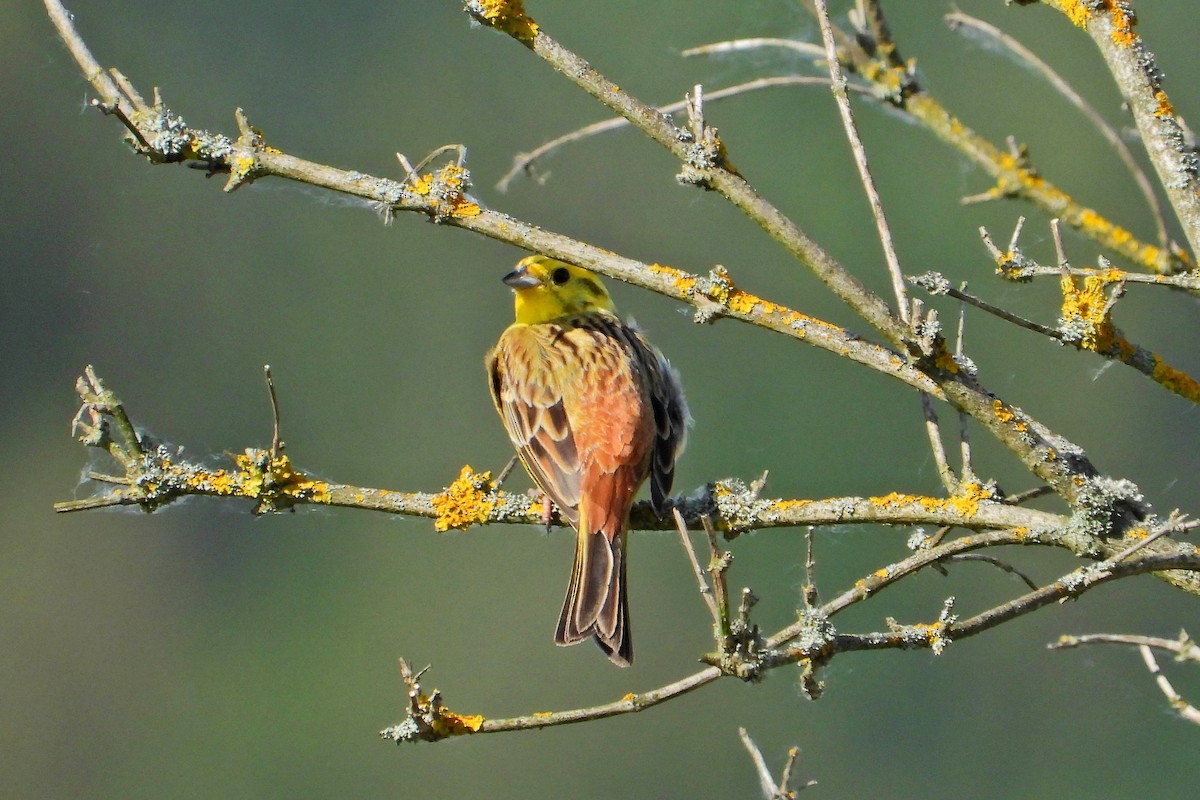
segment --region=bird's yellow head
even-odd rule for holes
[[[595,274],[587,269],[540,255],[534,255],[521,260],[513,271],[504,276],[503,282],[514,289],[516,322],[520,324],[540,324],[580,314],[601,311],[610,313],[615,309],[610,296]]]

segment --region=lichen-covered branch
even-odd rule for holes
[[[897,347],[902,347],[908,338],[906,328],[884,300],[870,290],[800,229],[795,223],[764,198],[734,169],[714,128],[701,125],[698,131],[677,127],[661,112],[637,99],[597,71],[584,59],[548,35],[545,30],[534,24],[534,34],[526,38],[494,23],[497,17],[484,11],[499,7],[512,8],[522,4],[506,2],[483,3],[472,0],[465,7],[479,21],[510,34],[569,80],[621,116],[677,157],[684,165],[678,180],[718,192],[753,220],[804,264],[838,296]]]
[[[989,23],[964,13],[958,9],[943,16],[949,28],[956,30],[962,29],[983,35],[1000,44],[1043,76],[1055,90],[1079,110],[1110,144],[1137,184],[1147,207],[1154,219],[1159,247],[1170,253],[1170,241],[1160,203],[1151,183],[1118,131],[1110,124],[1048,64],[1020,42]]]
[[[1120,0],[1099,0],[1089,3],[1076,0],[1016,0],[1019,5],[1041,2],[1063,13],[1075,25],[1087,31],[1104,59],[1133,117],[1142,141],[1170,202],[1180,221],[1193,255],[1200,252],[1200,156],[1189,142],[1189,132],[1174,108],[1163,86],[1163,76],[1153,55],[1135,29],[1137,20],[1131,3]]]
[[[881,35],[891,36],[884,25],[874,24],[869,31],[857,31],[854,37],[835,27],[840,57],[844,66],[872,84],[878,97],[921,124],[935,135],[968,157],[996,181],[995,186],[986,195],[990,197],[1021,197],[1116,253],[1153,272],[1171,273],[1195,267],[1188,254],[1176,249],[1166,249],[1141,241],[1128,230],[1110,221],[1093,209],[1081,205],[1067,193],[1040,174],[1023,149],[1012,152],[994,145],[956,117],[920,85],[909,63],[899,58],[895,41],[875,39]],[[880,13],[878,4],[872,4],[876,13]]]
[[[831,620],[850,606],[878,596],[879,592],[927,567],[941,564],[958,553],[1002,545],[1046,543],[1059,534],[1048,532],[1046,541],[1035,541],[1026,530],[978,532],[931,548],[920,548],[908,558],[872,572],[827,603],[800,611],[796,622],[769,636],[756,635],[757,628],[743,625],[751,647],[736,654],[725,652],[722,658],[706,657],[711,666],[646,692],[630,692],[618,700],[589,707],[558,711],[541,711],[516,717],[491,719],[472,714],[472,726],[446,726],[446,732],[438,737],[539,729],[643,711],[696,690],[727,676],[754,682],[773,669],[799,663],[818,688],[813,673],[841,654],[886,649],[927,649],[939,655],[955,641],[978,634],[1062,600],[1077,598],[1102,583],[1163,569],[1200,574],[1200,552],[1152,553],[1141,551],[1128,558],[1087,564],[1044,586],[962,620],[954,611],[957,601],[950,597],[932,622],[904,624],[889,619],[889,630],[857,634],[838,632]],[[398,743],[417,740],[412,731],[431,729],[411,720],[411,713],[404,721],[381,732],[382,737]]]
[[[347,485],[316,478],[301,470],[281,448],[245,448],[228,466],[219,468],[190,462],[181,456],[182,450],[139,435],[119,399],[89,365],[77,385],[82,404],[73,427],[82,443],[103,450],[113,457],[123,474],[90,473],[91,479],[110,488],[92,497],[55,504],[60,513],[116,506],[136,506],[150,513],[188,495],[242,499],[255,502],[255,513],[268,513],[306,504],[362,509],[432,519],[440,531],[497,523],[545,525],[542,503],[529,495],[503,491],[490,472],[464,467],[459,476],[440,492],[403,492]],[[878,497],[845,497],[820,500],[765,499],[738,480],[717,481],[675,502],[691,528],[700,529],[703,516],[714,516],[721,531],[729,538],[754,529],[858,523],[953,526],[984,529],[1022,526],[1039,531],[1065,525],[1066,517],[1004,503],[990,488],[977,483],[964,486],[959,494],[944,499],[895,493]],[[635,504],[630,523],[636,529],[666,530],[674,527],[672,520],[658,518],[647,501]],[[564,527],[567,523],[555,513],[551,523]]]
[[[470,172],[455,164],[401,181],[336,168],[287,154],[267,144],[262,133],[251,126],[240,109],[237,114],[240,133],[236,138],[192,128],[157,97],[152,107],[139,102],[136,113],[118,115],[131,133],[131,145],[154,163],[186,163],[201,167],[207,174],[228,173],[227,192],[252,181],[271,176],[293,180],[355,197],[373,204],[388,219],[400,212],[416,212],[439,224],[460,228],[573,263],[694,306],[697,322],[710,322],[721,317],[736,319],[796,338],[888,374],[917,389],[942,397],[938,389],[920,370],[889,349],[864,340],[844,329],[738,289],[727,272],[719,267],[704,277],[662,264],[641,262],[483,207],[470,196]],[[100,98],[100,108],[110,111],[136,106],[127,94],[136,94],[125,80],[126,92],[100,67],[57,0],[45,0],[58,29]]]

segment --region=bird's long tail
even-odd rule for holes
[[[576,551],[571,577],[554,640],[558,645],[572,645],[592,636],[611,661],[619,666],[629,666],[633,659],[625,584],[625,532],[618,530],[611,539],[601,531],[589,532],[582,526],[577,536]]]

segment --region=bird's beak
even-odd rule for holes
[[[540,279],[529,271],[525,266],[521,266],[505,275],[502,279],[503,283],[514,289],[518,289],[531,288],[540,284]]]

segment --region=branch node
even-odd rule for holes
[[[686,96],[690,131],[681,129],[675,136],[685,146],[681,171],[675,177],[680,184],[696,186],[708,190],[714,189],[710,181],[711,174],[717,170],[736,171],[728,161],[726,150],[716,128],[707,125],[704,118],[702,84],[696,84],[692,92]]]
[[[406,661],[398,658],[401,676],[408,689],[409,701],[404,720],[379,732],[381,738],[399,743],[422,741],[436,741],[454,736],[465,735],[479,732],[485,718],[480,715],[462,715],[451,711],[443,705],[440,691],[434,690],[426,695],[422,689],[419,680],[429,668],[428,666],[414,674]]]

